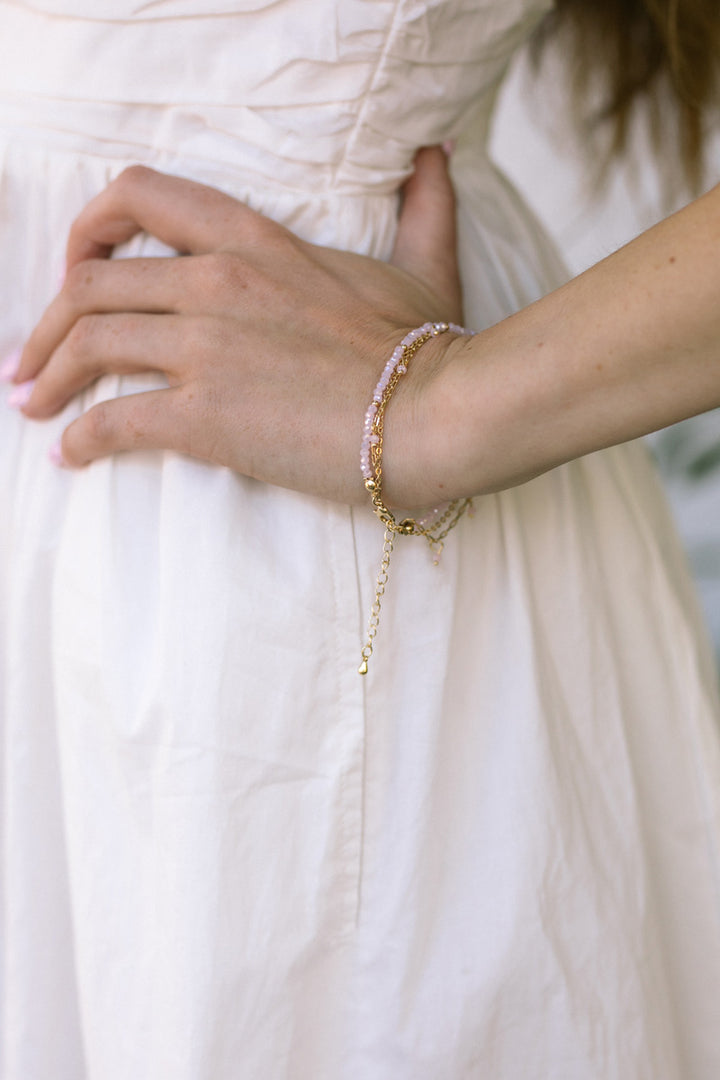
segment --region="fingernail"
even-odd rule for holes
[[[63,456],[61,446],[61,440],[59,440],[51,446],[48,452],[48,456],[51,462],[56,466],[62,468],[67,467],[67,463]]]
[[[455,151],[456,147],[456,139],[448,139],[442,143],[442,148],[446,156],[446,157],[450,158]]]
[[[10,406],[16,408],[22,408],[29,400],[35,384],[35,380],[29,380],[15,387],[8,397],[7,401]]]
[[[66,279],[67,271],[64,263],[58,274],[56,282],[56,292],[60,292],[64,285]]]
[[[22,353],[22,349],[15,349],[7,356],[0,367],[0,381],[7,382],[11,382],[18,370]]]

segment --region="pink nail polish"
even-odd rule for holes
[[[62,468],[68,466],[63,456],[61,446],[61,441],[59,440],[51,446],[48,452],[48,456],[51,462],[56,466]]]
[[[442,148],[446,156],[446,157],[450,158],[455,151],[456,147],[456,140],[452,139],[448,139],[442,143]]]
[[[15,349],[7,356],[0,367],[0,381],[8,383],[12,381],[18,369],[22,353],[22,349]]]
[[[18,385],[9,395],[7,400],[9,405],[14,408],[22,408],[29,400],[35,384],[35,380],[29,380]]]

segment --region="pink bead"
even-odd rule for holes
[[[449,330],[458,334],[473,334],[454,323],[428,322],[408,332],[399,344],[395,346],[374,389],[372,400],[365,414],[360,459],[363,478],[374,480],[381,466],[380,436],[376,429],[376,422],[387,404],[387,390],[391,381],[407,373],[409,357],[432,336],[436,336]],[[423,523],[437,518],[441,511],[437,509],[422,518]],[[435,552],[434,563],[439,564],[439,552]]]

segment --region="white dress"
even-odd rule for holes
[[[70,474],[50,465],[46,451],[70,418],[96,399],[156,384],[149,378],[106,378],[53,421],[34,425],[3,406],[0,415],[0,711],[2,719],[2,1079],[11,1080],[716,1080],[720,1073],[720,783],[715,676],[676,539],[644,448],[635,444],[588,457],[506,493],[485,497],[452,534],[437,569],[420,541],[399,542],[369,676],[356,673],[382,541],[372,513],[311,499],[168,453],[125,455]],[[485,141],[495,91],[510,56],[542,13],[540,0],[0,0],[0,350],[22,343],[56,288],[69,224],[81,207],[130,161],[218,185],[315,241],[385,256],[393,244],[398,192],[418,146],[457,136],[455,162],[467,322],[482,328],[553,287],[563,274],[546,240],[486,156]],[[163,251],[147,237],[122,255]]]

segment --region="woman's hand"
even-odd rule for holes
[[[168,448],[223,465],[260,480],[347,502],[366,498],[358,466],[363,416],[385,361],[406,330],[429,319],[461,319],[461,297],[455,253],[454,201],[443,152],[433,147],[418,153],[415,173],[406,186],[396,245],[390,264],[313,246],[219,191],[139,167],[129,169],[88,205],[72,227],[68,245],[66,282],[25,345],[15,383],[35,381],[22,411],[34,420],[52,416],[85,387],[105,373],[163,372],[169,388],[114,399],[94,406],[67,428],[61,442],[62,462],[74,467],[122,450]],[[423,450],[428,421],[427,392],[439,360],[454,346],[440,338],[423,347],[389,412],[387,440],[388,500],[405,505],[431,504],[438,496]],[[184,255],[167,258],[110,259],[113,249],[144,230]]]
[[[407,189],[391,264],[313,246],[216,190],[139,168],[129,170],[86,207],[70,233],[67,283],[47,310],[25,347],[14,382],[35,381],[23,411],[33,418],[52,417],[74,395],[102,374],[159,370],[167,376],[168,388],[102,402],[71,424],[62,436],[62,459],[74,467],[119,450],[169,448],[215,462],[261,480],[349,503],[366,499],[358,463],[364,414],[386,359],[407,330],[430,319],[462,320],[455,251],[454,200],[441,149],[422,151]],[[389,405],[383,455],[384,497],[393,506],[418,507],[513,486],[567,461],[720,405],[720,305],[720,185],[577,278],[471,339],[443,335],[423,345]],[[144,230],[187,256],[109,260],[114,247]]]

